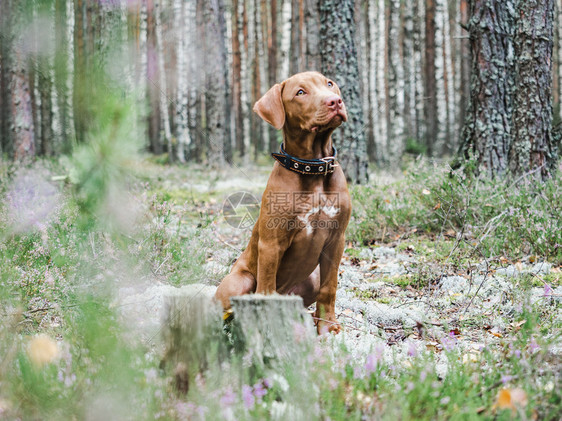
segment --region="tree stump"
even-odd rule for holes
[[[251,354],[254,364],[261,365],[271,365],[294,357],[296,353],[301,352],[306,345],[310,343],[310,339],[316,336],[311,316],[306,311],[301,297],[292,295],[263,295],[253,294],[231,298],[234,315],[234,323],[235,341],[241,341],[245,350]]]
[[[195,292],[191,294],[164,297],[164,312],[162,334],[165,346],[165,351],[161,365],[162,369],[169,364],[173,367],[177,387],[179,391],[186,392],[188,379],[192,379],[197,373],[205,371],[210,364],[219,362],[227,355],[227,348],[222,325],[222,316],[223,312],[221,306],[209,296]]]

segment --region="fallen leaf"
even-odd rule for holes
[[[441,204],[440,202],[436,204],[433,208],[433,210],[437,210],[441,208]]]

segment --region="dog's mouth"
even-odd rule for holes
[[[344,109],[339,109],[334,111],[333,111],[328,114],[323,118],[322,118],[320,122],[310,128],[310,131],[315,132],[320,132],[331,128],[335,128],[342,124],[342,123],[347,121],[347,115]]]

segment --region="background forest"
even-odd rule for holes
[[[97,118],[96,99],[111,91],[131,100],[138,118],[134,120],[146,149],[157,155],[164,154],[170,162],[223,162],[257,160],[261,154],[277,150],[281,137],[251,112],[252,105],[270,86],[296,72],[313,69],[326,73],[340,84],[353,120],[339,142],[344,157],[354,154],[360,168],[366,160],[384,165],[395,165],[405,153],[424,153],[432,157],[452,156],[459,149],[469,104],[472,66],[469,31],[472,6],[474,39],[482,36],[477,29],[488,24],[478,13],[487,8],[483,2],[436,0],[382,0],[337,2],[312,0],[214,0],[210,1],[152,0],[74,0],[2,1],[0,49],[0,144],[3,155],[17,159],[37,155],[58,155],[85,141]],[[546,35],[554,44],[544,54],[552,54],[552,96],[555,126],[560,119],[562,83],[561,49],[562,5],[558,0],[554,14],[547,19]],[[508,69],[509,54],[494,49],[494,42],[487,40],[491,62],[499,61],[498,86]],[[501,22],[502,6],[488,29],[491,34],[510,30]],[[350,179],[365,179],[364,171],[348,166]]]

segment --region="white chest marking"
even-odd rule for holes
[[[307,235],[312,235],[314,228],[318,228],[318,222],[321,220],[317,219],[311,221],[310,217],[323,211],[329,218],[333,218],[339,213],[340,209],[334,206],[317,206],[308,211],[305,215],[301,216],[297,216],[304,226]]]

